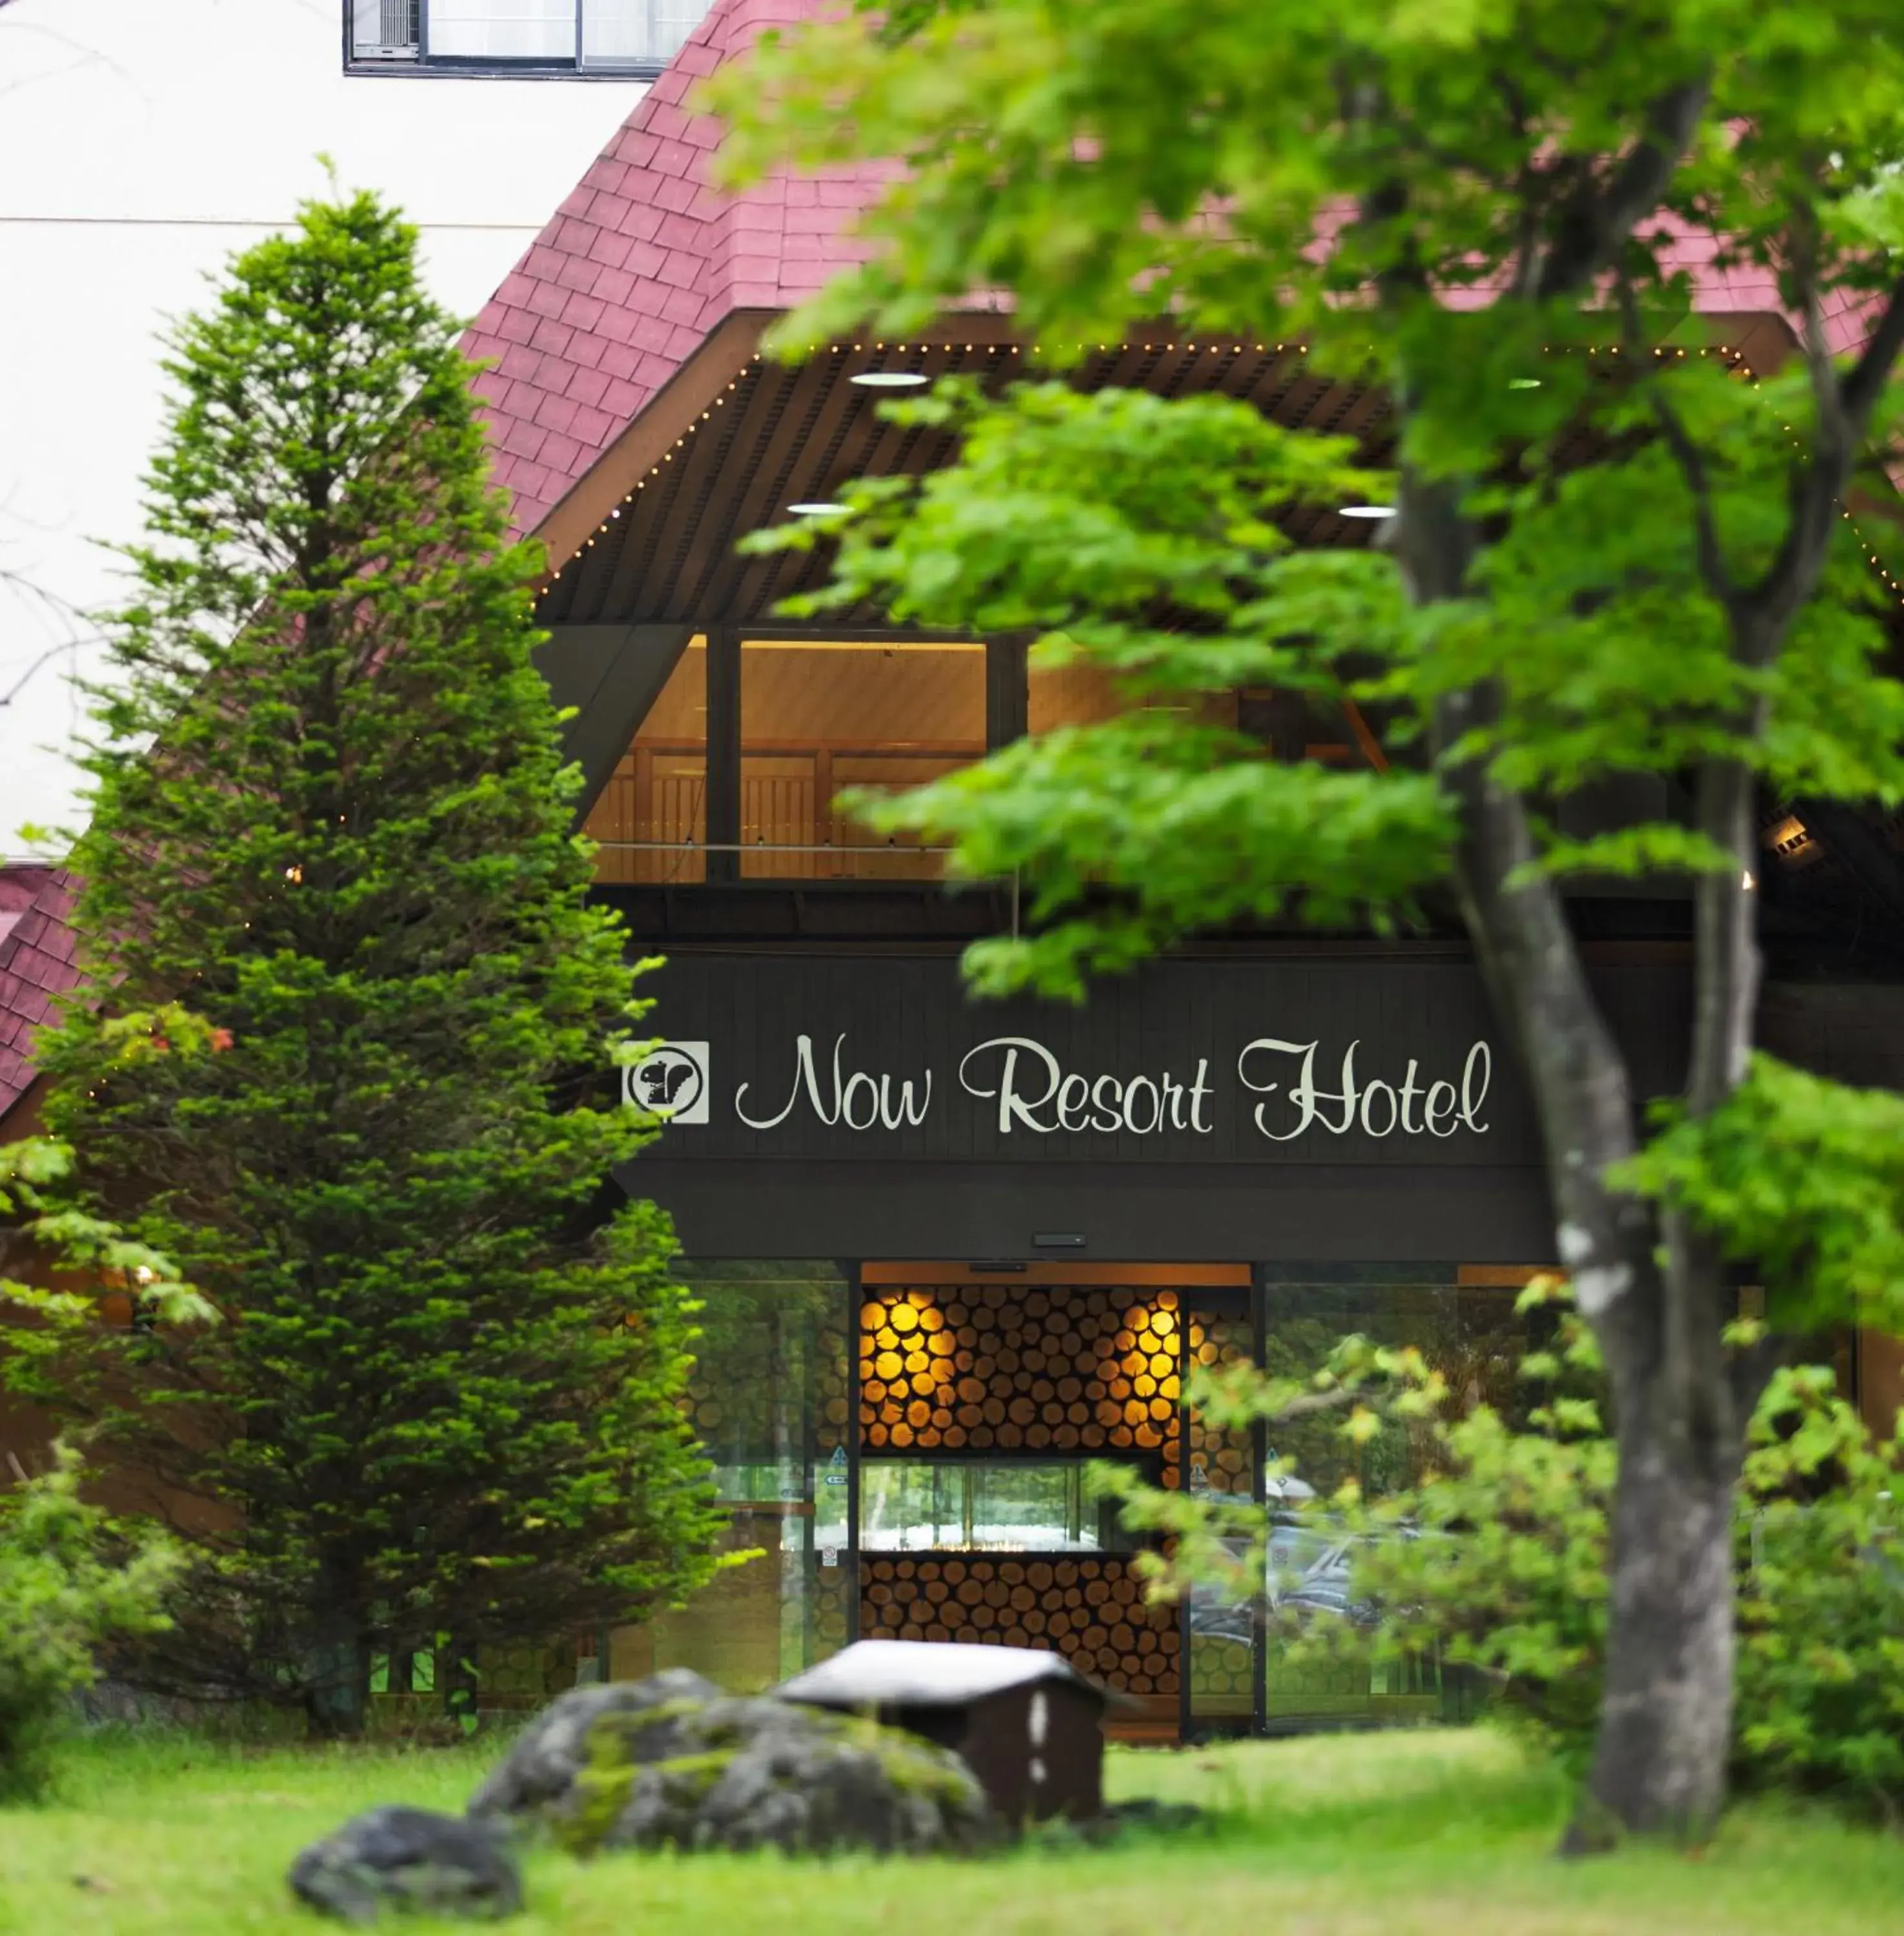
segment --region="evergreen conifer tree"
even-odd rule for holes
[[[611,1060],[640,1014],[616,920],[584,905],[591,873],[548,693],[532,662],[534,548],[510,543],[452,322],[419,284],[414,231],[371,196],[306,205],[295,231],[238,256],[209,309],[176,328],[167,365],[175,391],[147,489],[147,541],[129,552],[138,594],[114,626],[114,677],[96,691],[92,821],[75,852],[86,982],[39,1054],[53,1084],[50,1121],[74,1148],[76,1199],[171,1257],[224,1315],[216,1326],[53,1324],[30,1339],[13,1381],[86,1418],[189,1542],[197,1561],[160,1672],[172,1684],[302,1702],[319,1733],[360,1727],[372,1662],[447,1643],[455,1662],[650,1612],[707,1578],[716,1526],[703,1463],[680,1419],[692,1307],[667,1278],[667,1222],[611,1180],[652,1130],[617,1103]],[[224,1052],[128,1054],[115,1021],[181,997]]]

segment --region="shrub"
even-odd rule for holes
[[[1358,1541],[1350,1590],[1366,1625],[1337,1622],[1294,1636],[1294,1647],[1330,1653],[1361,1650],[1379,1659],[1436,1652],[1445,1664],[1473,1670],[1491,1690],[1494,1711],[1530,1732],[1572,1768],[1583,1767],[1595,1732],[1607,1629],[1606,1593],[1609,1513],[1616,1467],[1615,1446],[1603,1429],[1597,1393],[1601,1367],[1593,1339],[1571,1310],[1562,1309],[1554,1348],[1525,1358],[1521,1377],[1545,1392],[1518,1430],[1486,1404],[1455,1421],[1436,1421],[1434,1467],[1418,1485],[1379,1499],[1346,1496],[1319,1505],[1340,1514]],[[1555,1297],[1554,1286],[1542,1284],[1527,1301]]]
[[[1351,1513],[1367,1539],[1352,1575],[1355,1593],[1381,1611],[1372,1646],[1378,1658],[1438,1651],[1443,1662],[1476,1671],[1504,1714],[1527,1726],[1570,1765],[1582,1765],[1594,1736],[1606,1635],[1606,1588],[1608,1516],[1615,1465],[1612,1442],[1597,1434],[1555,1432],[1546,1420],[1517,1433],[1487,1407],[1448,1429],[1449,1469],[1412,1492]]]
[[[1420,1357],[1346,1339],[1306,1383],[1270,1379],[1247,1367],[1199,1381],[1191,1400],[1219,1423],[1346,1412],[1336,1428],[1352,1439],[1373,1436],[1388,1414],[1419,1425],[1427,1408],[1433,1467],[1411,1489],[1367,1499],[1352,1484],[1281,1512],[1320,1521],[1352,1547],[1347,1619],[1315,1617],[1283,1603],[1271,1580],[1263,1613],[1288,1660],[1382,1661],[1430,1652],[1482,1677],[1496,1714],[1531,1732],[1574,1772],[1583,1768],[1595,1735],[1606,1642],[1606,1568],[1616,1453],[1603,1424],[1597,1350],[1560,1289],[1549,1282],[1531,1287],[1525,1301],[1560,1305],[1554,1348],[1526,1357],[1521,1375],[1545,1394],[1517,1429],[1486,1405],[1451,1420],[1443,1384]],[[1829,1367],[1781,1370],[1769,1384],[1751,1420],[1737,1511],[1738,1636],[1733,1773],[1742,1785],[1830,1793],[1894,1816],[1904,1813],[1904,1528],[1891,1496],[1904,1465],[1904,1418],[1890,1441],[1878,1441],[1840,1397]],[[1166,1593],[1209,1583],[1239,1598],[1267,1579],[1261,1509],[1131,1484],[1115,1484],[1131,1520],[1172,1535],[1176,1559],[1152,1566]]]
[[[47,1751],[71,1695],[94,1683],[101,1644],[161,1630],[168,1624],[160,1603],[180,1565],[176,1550],[161,1535],[129,1533],[80,1497],[81,1462],[64,1444],[56,1446],[53,1468],[0,1497],[0,1801],[29,1798],[43,1789],[47,1775]]]
[[[1889,1442],[1877,1441],[1835,1390],[1829,1370],[1810,1366],[1779,1374],[1754,1418],[1742,1490],[1736,1741],[1740,1778],[1756,1783],[1831,1790],[1870,1802],[1893,1819],[1904,1808],[1904,1537],[1892,1496],[1904,1447],[1904,1424]]]
[[[1904,1535],[1890,1498],[1904,1438],[1879,1442],[1841,1397],[1828,1366],[1781,1370],[1769,1384],[1753,1417],[1736,1511],[1738,1650],[1735,1681],[1733,1776],[1743,1786],[1829,1793],[1893,1816],[1904,1808]],[[1439,1644],[1444,1659],[1480,1670],[1503,1713],[1537,1730],[1563,1761],[1578,1768],[1591,1747],[1605,1653],[1606,1549],[1615,1457],[1591,1401],[1560,1399],[1533,1412],[1528,1431],[1515,1432],[1485,1408],[1445,1430],[1448,1467],[1409,1493],[1349,1511],[1367,1541],[1355,1573],[1355,1590],[1379,1614],[1370,1644],[1379,1655]]]

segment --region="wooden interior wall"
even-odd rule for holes
[[[1179,1641],[1175,1608],[1145,1605],[1143,1585],[1125,1556],[1111,1555],[872,1555],[861,1556],[862,1634],[867,1638],[964,1641],[1052,1648],[1101,1684],[1137,1696],[1175,1695],[1179,1689]]]
[[[1122,1456],[1140,1460],[1168,1487],[1182,1484],[1186,1450],[1193,1484],[1246,1494],[1252,1484],[1248,1438],[1215,1430],[1180,1412],[1185,1364],[1217,1365],[1248,1353],[1247,1317],[1214,1320],[1188,1308],[1184,1291],[1155,1285],[965,1283],[868,1288],[860,1308],[859,1426],[862,1451],[882,1456]],[[1052,1647],[1102,1684],[1140,1699],[1177,1696],[1181,1680],[1179,1612],[1174,1607],[1146,1605],[1143,1584],[1126,1554],[864,1553],[861,1554],[861,1632],[867,1636]],[[1203,1698],[1225,1707],[1250,1697],[1249,1647],[1199,1645],[1192,1658],[1192,1677]]]
[[[967,1285],[875,1291],[861,1303],[859,1353],[861,1445],[867,1452],[1016,1450],[1146,1454],[1174,1464],[1176,1417],[1181,1386],[1179,1294],[1173,1290]]]

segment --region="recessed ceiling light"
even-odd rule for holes
[[[852,375],[849,381],[854,385],[869,388],[899,389],[923,386],[931,380],[928,377],[920,373],[899,371],[865,371]]]
[[[800,516],[816,516],[843,512],[849,509],[846,504],[828,501],[810,501],[793,504],[787,507],[790,514]]]
[[[1340,515],[1347,518],[1364,519],[1385,519],[1397,515],[1395,507],[1371,504],[1358,504],[1341,507]]]

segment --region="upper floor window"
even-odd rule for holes
[[[350,65],[362,71],[434,71],[512,74],[598,74],[639,77],[658,74],[690,35],[707,11],[710,0],[344,0]]]
[[[743,640],[740,649],[740,876],[747,879],[931,879],[943,874],[944,855],[910,835],[878,833],[836,805],[841,793],[896,794],[920,786],[982,758],[987,749],[985,648],[981,642],[837,641],[783,638]]]
[[[879,832],[840,798],[904,793],[960,770],[1022,729],[1033,735],[1111,719],[1143,703],[1095,664],[1041,665],[981,641],[917,639],[890,634],[868,637],[695,635],[686,643],[589,813],[585,830],[598,845],[596,879],[604,885],[686,885],[713,881],[927,881],[945,877],[947,850],[909,833]],[[1323,708],[1294,691],[1244,688],[1161,698],[1149,703],[1258,741],[1271,758],[1338,766],[1386,765],[1376,734],[1357,707]]]
[[[738,718],[710,745],[710,641],[699,634],[689,640],[589,814],[584,830],[598,845],[595,878],[604,885],[691,884],[709,879],[922,880],[942,877],[945,854],[909,835],[879,833],[837,803],[849,789],[873,794],[909,791],[983,757],[987,743],[986,647],[980,642],[786,637],[728,640],[738,685]]]
[[[700,883],[706,876],[707,741],[707,642],[704,634],[691,639],[587,817],[584,832],[601,847],[596,858],[596,879],[604,884]]]

